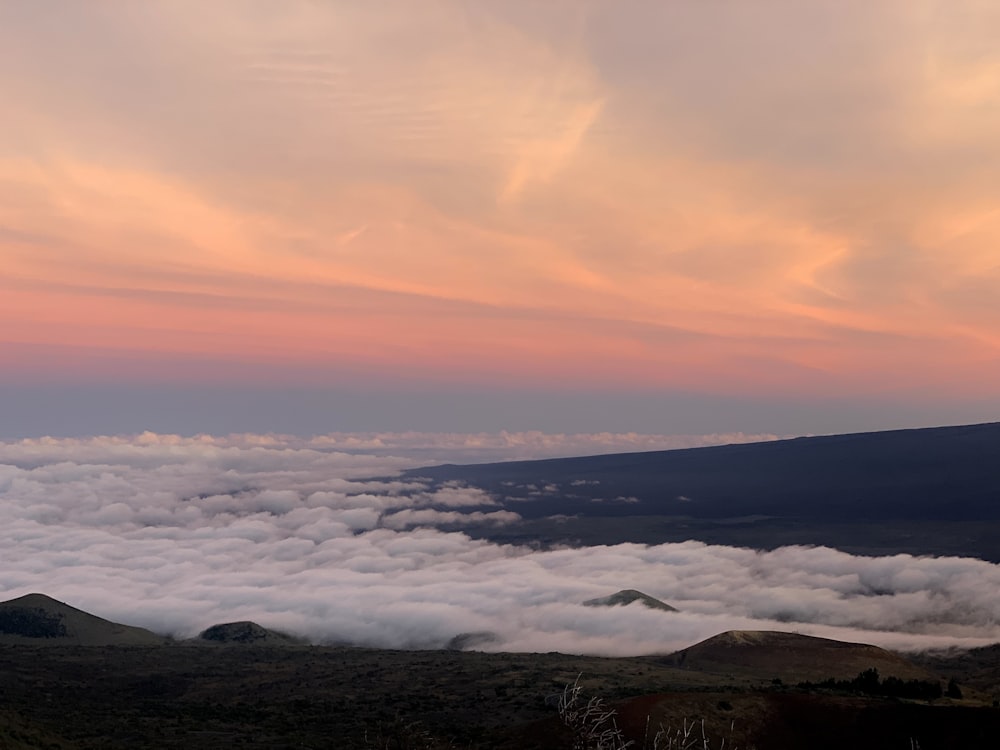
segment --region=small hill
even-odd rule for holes
[[[265,628],[251,621],[238,621],[213,625],[199,634],[198,640],[204,642],[230,644],[272,645],[297,645],[302,643],[299,639],[283,633]]]
[[[851,643],[779,631],[729,631],[713,637],[666,657],[667,663],[685,669],[757,679],[778,678],[787,683],[806,681],[820,681],[830,678],[850,680],[865,670],[875,668],[882,677],[894,676],[904,680],[938,680],[936,675],[896,654],[872,645]]]
[[[164,644],[168,639],[144,629],[108,621],[41,594],[34,593],[0,603],[0,644],[111,646],[150,646]]]
[[[591,599],[583,602],[583,606],[596,607],[603,606],[607,607],[622,606],[638,601],[649,608],[665,611],[678,612],[676,608],[660,600],[634,589],[624,589],[606,597]]]

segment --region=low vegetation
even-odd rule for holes
[[[825,689],[865,695],[922,700],[934,700],[942,697],[945,693],[939,680],[903,680],[893,676],[881,679],[877,669],[871,668],[860,673],[851,680],[838,680],[830,678],[821,682],[800,682],[798,687],[806,690]],[[948,683],[948,697],[961,699],[962,695],[956,682],[953,680]]]
[[[804,690],[794,683],[774,684],[765,678],[753,682],[663,665],[654,658],[607,659],[556,654],[495,654],[449,651],[383,651],[371,649],[238,645],[216,647],[178,644],[164,647],[0,646],[0,749],[40,747],[63,750],[194,750],[214,748],[324,748],[379,750],[570,750],[575,734],[559,716],[567,684],[579,689],[564,705],[582,707],[575,715],[598,726],[589,736],[636,750],[673,750],[677,748],[782,750],[808,746],[812,750],[885,750],[908,747],[911,736],[926,750],[996,750],[991,738],[1000,737],[1000,711],[973,697],[927,701],[824,689]]]
[[[27,607],[11,607],[4,609],[0,609],[0,634],[12,635],[27,638],[57,638],[67,635],[66,626],[58,615],[48,613],[43,608]]]
[[[653,729],[648,716],[646,723],[646,730],[641,740],[628,739],[617,723],[617,711],[611,707],[600,696],[584,696],[579,676],[573,683],[565,687],[557,707],[560,719],[569,731],[569,736],[566,746],[568,750],[709,750],[739,749],[724,738],[715,743],[708,735],[704,720],[699,721],[683,718],[677,727],[658,725]]]

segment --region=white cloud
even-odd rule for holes
[[[776,440],[782,436],[766,433],[715,433],[700,435],[665,435],[634,433],[545,433],[537,431],[514,432],[503,431],[496,433],[472,433],[387,432],[379,433],[332,433],[307,439],[301,444],[320,449],[332,449],[347,452],[364,452],[382,455],[388,454],[422,459],[426,462],[441,461],[464,463],[535,459],[626,452],[662,450]]]
[[[402,529],[417,526],[436,526],[477,524],[500,525],[505,525],[521,520],[521,515],[508,511],[503,511],[462,513],[451,511],[439,511],[431,509],[405,509],[394,513],[383,516],[383,525],[388,528],[395,529]]]
[[[222,436],[207,435],[185,436],[145,432],[138,435],[79,438],[42,438],[0,443],[0,458],[25,467],[54,464],[72,448],[74,461],[63,470],[72,471],[77,464],[105,463],[152,467],[183,463],[187,465],[198,457],[215,462],[250,460],[255,471],[281,466],[289,459],[291,468],[324,461],[324,456],[337,455],[340,478],[367,477],[390,466],[397,469],[443,462],[465,463],[537,459],[624,452],[663,450],[777,440],[783,437],[768,433],[714,433],[695,435],[624,433],[544,433],[539,431],[482,433],[405,432],[331,433],[307,437],[293,435],[241,433]]]
[[[413,460],[349,454],[267,438],[179,438],[144,435],[134,439],[47,440],[0,444],[0,549],[4,549],[3,599],[38,590],[108,618],[187,636],[215,622],[247,618],[323,641],[391,647],[436,647],[462,632],[494,631],[500,639],[488,649],[629,654],[671,651],[727,629],[781,629],[902,648],[982,644],[1000,640],[1000,565],[966,558],[860,557],[825,548],[788,547],[766,552],[689,542],[651,546],[635,544],[541,551],[475,539],[447,530],[457,524],[517,522],[517,514],[489,509],[490,499],[474,488],[450,485],[435,493],[419,482],[401,482],[393,473],[413,465]],[[582,607],[582,601],[633,587],[678,606],[680,613],[657,612],[638,605],[606,609]]]

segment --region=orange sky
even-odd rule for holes
[[[276,380],[310,384],[391,372],[437,382],[572,387],[698,389],[722,393],[871,394],[905,392],[1000,395],[1000,8],[994,2],[782,2],[726,3],[574,1],[196,2],[108,2],[7,3],[0,11],[0,379]],[[213,372],[186,366],[207,359],[218,364]]]

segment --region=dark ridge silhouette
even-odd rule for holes
[[[53,638],[66,636],[67,632],[61,618],[40,608],[12,606],[0,609],[0,633],[31,638]]]
[[[973,555],[1000,562],[1000,536],[990,524],[1000,521],[1000,422],[974,425],[838,435],[688,449],[472,465],[445,465],[405,471],[408,478],[423,477],[433,482],[459,481],[486,490],[503,508],[520,513],[526,523],[495,529],[471,529],[469,533],[501,541],[600,544],[634,541],[649,543],[697,538],[707,542],[769,548],[786,544],[823,544],[868,554],[912,553]]]
[[[838,518],[847,513],[859,518],[1000,519],[1000,460],[1000,422],[979,425],[839,435],[689,449],[473,465],[448,465],[412,470],[406,474],[440,480],[463,480],[505,497],[517,497],[522,515],[551,515],[572,508],[599,515],[643,515],[652,510],[686,516],[715,518],[738,517],[754,514]],[[541,482],[559,485],[558,496],[534,495],[524,486]],[[619,497],[635,497],[640,503],[617,503],[607,501]],[[575,500],[603,499],[590,507]]]

